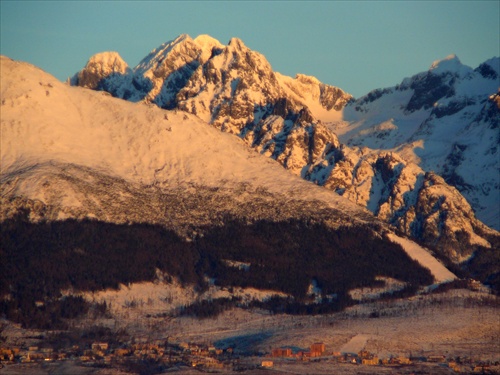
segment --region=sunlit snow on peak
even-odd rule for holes
[[[443,59],[434,61],[429,69],[429,71],[435,74],[440,74],[444,73],[449,72],[455,73],[461,76],[463,76],[468,73],[472,72],[472,69],[462,64],[458,57],[454,54],[451,54]]]
[[[205,45],[208,46],[222,47],[222,44],[216,39],[207,34],[201,34],[194,39],[194,41],[200,45],[205,46]]]

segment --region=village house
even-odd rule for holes
[[[104,352],[108,350],[109,346],[109,344],[104,342],[93,342],[91,346],[92,351],[102,351]]]
[[[371,358],[363,358],[362,360],[362,364],[365,365],[374,366],[379,364],[379,360],[378,357],[374,356]]]
[[[358,362],[358,355],[353,353],[346,353],[340,358],[343,358],[343,362],[351,363],[353,364],[357,364]]]
[[[266,368],[270,368],[274,366],[274,365],[273,361],[265,360],[267,361],[262,361],[261,366],[262,367]]]
[[[409,359],[411,358],[403,357],[391,357],[389,358],[385,358],[382,360],[382,364],[385,365],[391,364],[394,365],[408,365],[412,363],[413,362]]]
[[[411,363],[411,362],[410,358],[404,357],[398,357],[399,364],[406,365],[410,365]]]
[[[317,342],[319,343],[313,343],[310,347],[310,352],[313,353],[319,353],[321,356],[325,351],[325,344],[323,343]]]
[[[292,355],[292,350],[289,348],[278,348],[272,350],[272,357],[291,357]]]
[[[428,362],[441,363],[445,362],[446,357],[443,355],[430,355],[432,356],[428,356],[427,360]]]
[[[364,350],[360,350],[362,351],[358,352],[358,356],[362,359],[369,359],[373,357],[373,354],[368,351]]]
[[[453,371],[458,372],[464,372],[459,364],[455,361],[449,361],[448,363],[448,367],[452,369]]]
[[[119,348],[114,350],[114,354],[118,356],[126,356],[131,354],[131,350],[127,348]]]
[[[0,348],[0,362],[13,362],[15,358],[15,356],[19,354],[20,351],[19,348]]]
[[[308,352],[304,352],[302,353],[302,357],[307,358],[316,358],[321,357],[322,354],[320,352],[314,351],[310,351]]]
[[[362,364],[365,365],[369,365],[371,366],[378,365],[380,362],[378,357],[368,351],[364,350],[363,350],[358,353],[358,357],[360,358]]]

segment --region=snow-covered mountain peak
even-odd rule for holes
[[[224,48],[224,45],[214,38],[205,34],[197,36],[193,41],[198,44],[202,51],[199,58],[200,62],[203,63],[209,60],[213,53],[214,48],[220,50]]]
[[[500,73],[500,57],[492,57],[484,62],[483,64],[486,64],[490,66],[498,73]]]
[[[238,37],[234,37],[232,38],[231,38],[228,44],[228,46],[238,49],[242,50],[244,49],[248,49],[241,39],[237,38]]]
[[[214,124],[214,118],[219,117],[215,110],[224,115],[227,103],[247,102],[248,106],[243,112],[247,114],[264,110],[271,114],[273,109],[263,109],[268,103],[273,105],[279,101],[287,100],[287,106],[296,113],[306,106],[316,119],[327,121],[338,120],[342,109],[353,97],[336,87],[321,83],[317,78],[298,73],[295,78],[285,77],[274,71],[265,56],[248,48],[241,39],[233,37],[226,46],[210,35],[202,34],[193,39],[185,33],[173,40],[167,42],[150,52],[130,73],[105,82],[105,76],[96,75],[95,81],[101,83],[91,88],[110,92],[114,96],[136,102],[140,101],[151,102],[168,109],[177,107],[195,114],[206,121]],[[236,128],[228,123],[231,132],[239,132],[246,122],[240,115],[242,121]],[[83,86],[77,79],[73,79],[70,84]],[[234,95],[242,97],[235,101],[227,101]],[[255,113],[255,119],[262,119],[262,114]],[[80,74],[84,74],[85,67]]]
[[[343,111],[345,120],[349,125],[332,128],[337,134],[341,142],[354,146],[366,146],[374,149],[395,150],[405,157],[406,161],[416,161],[424,171],[434,171],[443,177],[447,183],[459,189],[473,207],[476,214],[482,221],[498,230],[500,226],[498,206],[498,193],[500,186],[498,170],[498,119],[500,108],[495,102],[500,84],[499,75],[500,58],[495,57],[484,62],[474,69],[462,64],[456,55],[451,55],[441,60],[435,61],[429,70],[405,79],[401,84],[394,87],[375,90],[354,102]]]
[[[188,34],[183,34],[173,40],[166,42],[157,48],[151,51],[134,69],[136,73],[143,73],[149,71],[153,68],[158,68],[164,61],[171,51],[177,50],[178,52],[184,45],[194,43],[192,38]]]
[[[439,66],[445,64],[460,64],[461,66],[461,63],[457,55],[455,54],[450,54],[444,58],[436,60],[433,62],[430,68],[431,70],[438,67]]]
[[[160,46],[152,51],[138,64],[134,70],[136,75],[154,76],[164,76],[165,71],[182,68],[183,65],[187,65],[196,60],[203,64],[211,57],[213,48],[221,48],[225,47],[217,40],[207,35],[200,35],[194,39],[187,34],[182,34],[173,40],[164,43]]]
[[[129,69],[127,64],[117,52],[111,52],[103,52],[93,55],[88,61],[85,67],[78,75],[78,81],[80,86],[95,89],[101,80],[113,74],[125,74]]]
[[[309,109],[314,118],[326,122],[339,121],[341,117],[341,111],[353,98],[351,95],[336,87],[322,83],[315,77],[299,73],[293,78],[276,73],[277,78],[287,95],[293,98]]]
[[[442,59],[434,61],[430,67],[429,71],[437,75],[447,73],[449,72],[457,75],[461,77],[465,76],[467,74],[472,72],[471,68],[462,64],[458,57],[454,54],[451,54],[446,57]]]
[[[202,34],[198,36],[193,40],[201,46],[209,46],[213,47],[213,46],[222,48],[223,46],[218,40],[214,38],[207,34]]]
[[[124,71],[123,66],[128,67],[128,66],[119,54],[118,52],[110,51],[105,52],[97,53],[90,58],[87,64],[102,64],[106,66],[112,67],[115,72],[120,70]]]
[[[311,84],[318,85],[321,83],[316,77],[298,73],[295,78],[299,82]]]

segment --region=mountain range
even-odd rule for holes
[[[316,312],[341,308],[351,303],[348,292],[354,288],[381,284],[380,276],[400,280],[407,286],[399,295],[412,294],[420,287],[468,275],[498,289],[498,232],[476,218],[473,207],[451,182],[458,181],[476,146],[470,134],[482,135],[478,143],[498,134],[496,93],[482,98],[484,86],[499,78],[492,61],[474,71],[462,68],[455,57],[434,64],[430,72],[417,75],[396,88],[377,91],[357,100],[343,91],[309,76],[287,77],[273,71],[264,56],[247,48],[241,40],[234,38],[225,46],[209,36],[191,37],[184,35],[154,50],[132,70],[115,51],[96,54],[66,85],[34,66],[2,56],[1,115],[1,193],[2,250],[0,306],[5,316],[29,325],[30,316],[49,313],[39,310],[33,301],[58,299],[62,290],[93,291],[141,281],[153,281],[163,272],[202,292],[213,282],[220,287],[249,287],[281,293],[300,303],[312,304],[308,292],[313,284],[326,305],[318,305]],[[426,170],[425,158],[413,140],[420,133],[437,143],[436,122],[462,112],[444,113],[451,102],[428,106],[439,99],[431,87],[435,75],[448,77],[450,63],[458,73],[445,96],[466,88],[456,83],[466,79],[475,88],[474,105],[466,103],[467,111],[477,110],[474,126],[469,126],[469,144],[462,152],[445,172]],[[399,130],[403,123],[417,117],[430,126],[411,125],[415,131]],[[478,158],[478,162],[494,164],[481,181],[493,181],[498,164]],[[390,111],[399,113],[389,125],[381,125]],[[498,182],[485,195],[485,202],[498,190]],[[373,149],[359,143],[385,141]],[[397,101],[411,97],[405,108]],[[498,155],[490,139],[489,153]]]
[[[357,100],[338,88],[321,83],[316,78],[299,74],[294,79],[274,72],[264,56],[247,48],[241,40],[233,37],[226,46],[205,34],[193,39],[186,34],[151,51],[135,68],[130,69],[117,53],[104,53],[93,56],[84,69],[72,77],[71,84],[109,92],[113,96],[136,102],[152,103],[164,109],[176,109],[193,114],[221,131],[234,134],[259,153],[271,157],[292,173],[335,192],[366,208],[379,218],[393,225],[407,235],[430,246],[436,246],[456,263],[465,260],[473,253],[476,245],[489,246],[482,238],[491,231],[476,219],[476,215],[492,228],[499,230],[498,198],[500,194],[498,146],[499,84],[499,58],[494,58],[482,64],[475,70],[462,65],[456,56],[449,56],[443,60],[434,62],[428,72],[417,74],[393,88],[376,90]]]

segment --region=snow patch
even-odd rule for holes
[[[250,269],[251,263],[245,262],[236,261],[232,260],[222,260],[223,263],[230,267],[237,268],[241,270],[247,271]]]
[[[434,257],[429,252],[419,245],[411,240],[400,237],[391,233],[386,236],[391,241],[401,245],[408,255],[430,271],[437,283],[440,283],[456,279],[456,276],[451,272]]]
[[[116,317],[130,316],[130,314],[141,316],[148,314],[152,315],[157,314],[174,314],[178,309],[203,300],[211,300],[219,298],[241,297],[243,303],[248,303],[254,300],[263,301],[267,300],[274,296],[286,297],[289,296],[281,292],[266,290],[258,290],[254,288],[232,288],[231,292],[228,288],[210,285],[208,290],[200,294],[192,286],[184,285],[171,277],[169,282],[164,274],[163,278],[159,278],[154,282],[148,282],[134,283],[127,285],[121,284],[118,290],[106,290],[95,292],[89,292],[83,293],[83,297],[90,302],[94,302],[101,303],[105,302],[111,314]],[[71,291],[65,291],[63,295],[70,295]]]
[[[404,282],[388,277],[380,276],[376,276],[375,280],[384,282],[384,285],[379,287],[370,287],[358,288],[350,290],[349,294],[352,299],[356,301],[364,301],[375,300],[379,298],[382,294],[387,293],[395,292],[403,289],[407,284]]]

